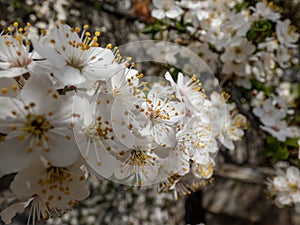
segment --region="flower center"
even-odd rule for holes
[[[67,65],[79,70],[81,72],[82,70],[85,66],[85,64],[80,61],[81,60],[75,57],[70,57],[72,58],[68,58],[66,61],[66,63]]]
[[[46,172],[47,172],[46,178],[46,182],[49,183],[51,183],[59,181],[63,181],[70,177],[71,175],[67,168],[61,167],[56,167],[52,166],[48,168],[47,168]]]
[[[147,159],[151,158],[154,159],[154,158],[146,154],[144,154],[146,153],[140,150],[134,149],[133,149],[130,154],[131,154],[130,159],[130,165],[133,166],[137,166],[135,165],[141,166],[145,166],[143,165],[147,164]]]
[[[147,115],[149,119],[152,123],[154,126],[157,122],[158,123],[163,120],[170,120],[170,116],[168,112],[164,109],[163,109],[165,106],[163,101],[158,100],[157,104],[154,104],[152,100],[148,99],[146,99],[147,103],[148,103],[148,107],[145,111],[146,117]]]
[[[20,67],[27,67],[32,61],[32,59],[25,56],[17,58],[14,62],[11,63],[11,67],[17,68]]]
[[[236,54],[241,54],[242,53],[242,49],[239,47],[235,47],[234,50]]]
[[[26,117],[27,120],[24,127],[23,126],[22,130],[27,132],[33,136],[39,139],[40,139],[44,136],[47,131],[54,128],[52,124],[42,115],[34,115],[28,114]]]

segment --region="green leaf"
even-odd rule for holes
[[[296,121],[299,122],[300,122],[300,115],[297,115],[295,118]]]
[[[294,147],[298,147],[298,142],[299,138],[288,138],[286,142],[285,143],[286,146]]]
[[[268,157],[272,157],[274,154],[274,152],[270,149],[266,148],[268,149],[264,149],[262,152],[263,157],[268,158]]]
[[[274,156],[276,160],[284,160],[288,159],[289,155],[289,151],[288,151],[287,147],[282,147],[284,148],[280,148],[275,152]]]
[[[258,20],[260,21],[255,21],[252,26],[252,28],[256,31],[264,32],[272,30],[272,24],[267,20]]]
[[[175,25],[176,30],[181,31],[185,31],[185,26],[183,25],[179,22],[178,21]]]
[[[250,28],[246,34],[246,37],[248,41],[251,41],[256,37],[256,33],[254,29]]]
[[[155,25],[151,25],[146,27],[141,30],[142,33],[145,34],[157,33],[158,32],[161,30],[161,26],[154,24]]]

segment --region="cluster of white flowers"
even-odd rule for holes
[[[297,43],[299,35],[289,19],[280,20],[281,15],[278,8],[272,7],[274,5],[266,3],[265,1],[256,3],[255,7],[243,8],[238,11],[235,6],[242,5],[243,1],[238,0],[224,1],[194,1],[186,0],[178,2],[164,0],[158,5],[155,1],[153,5],[159,9],[152,10],[152,16],[158,19],[164,19],[164,15],[169,18],[179,21],[182,15],[186,26],[186,32],[191,36],[185,44],[196,53],[210,66],[212,70],[216,71],[217,65],[221,65],[221,69],[226,78],[235,76],[237,80],[237,85],[250,89],[251,85],[250,79],[254,78],[272,84],[278,80],[273,77],[282,75],[282,70],[292,65],[298,65],[298,60],[295,56],[297,53]],[[165,35],[169,38],[180,39],[180,35],[172,33],[172,35]],[[168,16],[168,13],[175,15],[174,11],[178,17]]]
[[[243,1],[231,0],[233,1],[207,1],[195,2],[187,0],[173,3],[184,9],[183,17],[186,24],[187,32],[191,37],[184,42],[187,46],[199,55],[210,67],[213,71],[217,71],[218,65],[221,65],[221,83],[226,82],[229,78],[233,78],[235,84],[251,90],[252,85],[251,80],[254,79],[265,84],[267,86],[279,86],[284,74],[283,70],[293,65],[298,65],[297,50],[297,43],[299,36],[295,28],[288,19],[281,20],[280,9],[272,4],[264,1],[256,3],[255,7],[242,8],[237,12],[237,6],[242,6]],[[284,128],[288,126],[284,120],[286,114],[282,108],[280,117],[273,117],[273,124],[265,124],[256,108],[253,113],[259,117],[264,125],[262,128],[280,141],[285,141],[286,137],[295,137],[297,132],[286,132]],[[291,97],[290,89],[291,83],[286,82],[287,86],[283,87],[282,91],[289,92],[287,95]],[[269,127],[274,125],[280,121],[275,127],[281,127],[280,133],[286,136],[277,135],[279,131]],[[178,35],[165,35],[170,39],[178,39],[182,41]],[[163,19],[156,15],[153,10],[152,15],[159,19]],[[264,107],[273,100],[267,100]],[[174,22],[170,21],[168,23],[172,24]],[[181,19],[178,16],[176,20]]]
[[[296,126],[288,126],[288,125],[285,119],[288,114],[292,114],[294,111],[289,108],[287,102],[285,101],[279,96],[274,95],[272,98],[268,98],[260,105],[253,108],[253,113],[259,118],[263,125],[260,126],[261,129],[269,133],[274,137],[283,143],[288,138],[295,138],[300,137],[300,129]]]
[[[259,120],[261,129],[267,133],[268,137],[266,145],[270,143],[270,154],[285,153],[280,156],[284,160],[290,157],[295,158],[294,152],[298,150],[300,141],[299,112],[299,79],[291,74],[299,64],[299,34],[296,28],[289,19],[282,18],[282,9],[276,6],[273,2],[261,1],[250,2],[241,0],[217,1],[204,0],[200,1],[184,0],[176,1],[162,0],[159,5],[154,1],[152,15],[156,20],[152,30],[148,28],[147,32],[152,33],[155,38],[175,42],[183,45],[195,52],[210,68],[218,77],[221,85],[229,90],[234,89],[246,94],[241,94],[244,98],[244,103],[240,103],[245,109],[249,109]],[[291,167],[285,180],[281,179],[281,186],[274,180],[276,191],[273,193],[281,195],[276,199],[282,199],[281,193],[285,187],[288,194],[294,187],[288,187],[291,173],[299,175],[296,167]],[[178,57],[186,58],[185,54],[175,52],[171,55],[163,54],[160,50],[159,54],[175,64]],[[289,204],[295,200],[285,198],[280,204]],[[185,63],[184,71],[188,71],[192,68],[189,63]],[[227,148],[232,149],[233,144],[222,142]],[[293,199],[299,198],[300,192],[294,192]]]
[[[268,185],[268,191],[271,197],[275,197],[275,204],[279,207],[294,205],[297,207],[300,207],[300,173],[299,168],[295,167],[296,166],[291,166],[286,162],[279,162],[275,165],[276,171],[276,176],[269,180]]]
[[[187,33],[190,37],[182,36],[172,33],[169,27],[163,25],[162,29],[166,29],[170,34],[166,36],[167,40],[180,41],[197,54],[207,63],[214,72],[221,72],[220,76],[221,84],[229,80],[239,86],[249,89],[253,89],[253,80],[263,83],[266,87],[283,87],[278,94],[286,91],[285,96],[291,97],[295,92],[291,93],[291,89],[292,83],[285,82],[285,87],[279,83],[284,79],[284,69],[298,64],[297,51],[299,36],[295,28],[288,19],[281,20],[280,8],[271,3],[263,2],[256,3],[254,7],[242,7],[244,2],[239,0],[223,1],[206,1],[196,2],[187,0],[178,2],[162,1],[168,5],[174,7],[181,7],[183,10],[180,15],[167,23],[176,26],[182,16],[185,26],[185,36]],[[285,109],[281,109],[281,114],[268,114],[273,120],[273,124],[266,124],[261,115],[261,110],[254,109],[254,114],[259,117],[263,125],[261,128],[269,133],[280,141],[285,141],[287,137],[297,137],[297,132],[299,135],[299,128],[293,127],[293,133],[286,129],[288,126],[284,120],[286,115]],[[267,99],[263,107],[267,107],[264,111],[268,111],[268,102],[274,102],[270,99]],[[158,17],[155,9],[152,14],[156,19],[163,19],[163,17]],[[186,64],[184,69],[188,71],[190,65]],[[164,56],[170,60],[170,54]],[[178,53],[173,52],[174,56]]]
[[[16,23],[0,36],[0,153],[0,176],[17,173],[10,187],[13,193],[19,200],[0,213],[2,220],[6,223],[10,223],[15,214],[30,205],[30,213],[33,225],[38,220],[62,213],[90,195],[87,180],[89,171],[96,172],[104,177],[120,183],[139,186],[161,182],[167,183],[167,190],[183,186],[180,182],[181,178],[189,173],[199,179],[211,177],[214,163],[214,157],[218,150],[218,143],[223,143],[229,150],[234,148],[233,142],[241,139],[246,121],[245,117],[232,111],[235,106],[226,102],[223,96],[215,92],[207,97],[200,81],[194,76],[188,77],[179,72],[176,83],[170,73],[166,73],[164,79],[142,79],[143,75],[133,68],[129,58],[123,59],[117,49],[108,44],[106,48],[99,47],[98,40],[99,32],[92,34],[87,31],[88,26],[72,28],[62,22],[56,24],[50,32],[41,31],[39,38],[30,34],[30,24],[23,28]],[[193,191],[198,185],[194,185],[188,189]]]

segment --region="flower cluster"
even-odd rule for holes
[[[53,215],[62,213],[90,195],[87,180],[89,172],[96,173],[106,178],[123,184],[140,186],[161,182],[165,190],[175,190],[176,194],[185,194],[198,188],[204,179],[212,176],[215,156],[219,148],[218,144],[223,143],[229,150],[234,148],[233,142],[241,139],[246,122],[245,117],[234,112],[235,105],[226,103],[225,98],[216,92],[207,95],[196,75],[190,76],[178,73],[176,78],[167,72],[163,78],[153,77],[145,77],[134,68],[130,58],[122,58],[117,47],[113,49],[110,43],[104,48],[100,47],[98,41],[100,32],[90,33],[86,24],[83,29],[70,27],[63,22],[58,22],[48,34],[44,29],[38,37],[30,34],[30,24],[23,28],[17,22],[0,36],[1,50],[0,81],[0,176],[17,173],[10,187],[18,201],[2,211],[0,215],[4,223],[10,223],[15,214],[30,205],[30,216],[28,220],[34,224],[36,220],[47,219]],[[189,184],[184,182],[186,176],[192,176],[197,180]]]
[[[160,34],[155,36],[182,44],[193,51],[202,58],[217,75],[220,79],[220,83],[223,85],[229,82],[247,89],[257,91],[259,85],[271,91],[280,85],[285,89],[281,90],[287,92],[294,85],[285,76],[285,69],[298,65],[297,50],[299,35],[289,19],[281,20],[280,8],[271,3],[264,2],[258,2],[254,6],[250,6],[244,2],[235,0],[218,2],[210,1],[195,2],[187,0],[178,2],[170,1],[162,1],[161,5],[168,5],[164,9],[166,13],[173,10],[174,7],[179,7],[183,10],[176,10],[177,14],[176,18],[171,17],[166,14],[166,18],[158,15],[157,10],[162,10],[154,1],[154,7],[160,8],[152,11],[152,16],[158,19],[154,25],[151,25],[145,29],[145,33],[149,33]],[[275,121],[281,120],[280,126],[288,127],[282,119],[286,116],[284,115],[280,118],[275,117],[271,119]],[[294,96],[293,102],[298,97],[294,87],[293,92],[289,91],[288,96]],[[176,57],[172,58],[169,53],[166,57],[176,64]],[[291,135],[287,134],[288,137],[300,136],[298,131]],[[267,130],[270,134],[276,138],[276,132]],[[186,64],[184,69],[189,70],[190,64]],[[285,87],[279,83],[285,80]],[[285,138],[278,138],[279,141],[285,141]],[[269,98],[269,92],[265,98]],[[173,51],[175,57],[177,53]],[[184,54],[179,55],[184,58]]]
[[[295,126],[288,126],[286,121],[284,119],[289,114],[293,113],[293,110],[289,110],[289,107],[286,101],[285,101],[279,96],[274,95],[264,101],[262,105],[257,106],[253,108],[254,115],[258,117],[263,125],[260,126],[261,129],[269,133],[274,137],[283,143],[288,138],[297,138],[300,134],[298,128]]]
[[[275,165],[276,169],[276,176],[269,180],[268,185],[268,191],[270,195],[270,196],[275,197],[275,204],[279,207],[294,205],[299,207],[300,205],[300,172],[298,167],[292,166],[285,162],[279,162]]]
[[[156,19],[154,23],[146,26],[142,31],[146,34],[151,34],[153,39],[160,39],[174,42],[187,47],[197,54],[211,69],[219,80],[221,86],[233,96],[239,95],[234,101],[239,104],[239,109],[250,112],[246,115],[251,119],[251,127],[260,128],[265,139],[264,157],[271,157],[270,167],[278,160],[286,160],[298,165],[298,155],[300,139],[299,116],[299,78],[296,77],[299,70],[299,34],[290,19],[283,17],[281,8],[277,6],[272,2],[262,1],[245,1],[241,0],[219,1],[212,1],[206,0],[202,1],[182,0],[178,1],[162,0],[159,4],[153,1],[152,16]],[[157,54],[174,64],[187,58],[184,52],[173,51],[173,54],[166,54],[161,50],[157,50]],[[193,63],[185,63],[183,71],[191,71]],[[222,142],[228,149],[233,149],[233,145],[226,142]],[[295,191],[295,195],[299,197],[299,193]],[[274,191],[277,195],[280,191]]]
[[[262,82],[267,82],[271,85],[277,82],[278,78],[282,76],[282,71],[293,64],[298,65],[298,59],[294,56],[297,52],[297,43],[299,35],[289,19],[281,20],[279,9],[265,2],[259,2],[254,6],[244,7],[248,5],[236,0],[216,2],[212,1],[206,1],[196,2],[188,0],[177,2],[167,0],[163,0],[159,5],[154,0],[154,6],[158,8],[152,11],[152,16],[158,19],[164,19],[164,15],[168,18],[161,25],[161,31],[170,33],[165,35],[169,39],[181,42],[196,53],[215,71],[217,70],[217,64],[221,66],[222,79],[228,79],[234,76],[237,79],[236,84],[244,87],[248,89],[252,87],[251,79],[256,79]],[[157,26],[153,26],[152,30],[147,29],[147,31],[158,31]],[[177,16],[176,19],[168,14],[175,15],[175,11]],[[175,33],[176,29],[181,32]],[[275,75],[277,79],[273,79]]]

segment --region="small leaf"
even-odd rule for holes
[[[286,146],[294,147],[298,147],[298,142],[299,138],[288,138],[286,142],[285,141]]]
[[[251,30],[250,28],[246,34],[247,39],[248,41],[252,41],[256,36],[256,34],[255,30],[251,28]]]
[[[288,159],[289,155],[289,151],[288,151],[287,147],[283,147],[285,148],[280,148],[275,152],[274,156],[276,160],[284,160]]]
[[[264,32],[268,31],[272,29],[272,24],[267,20],[258,20],[260,21],[255,21],[252,26],[255,31],[259,31]]]

